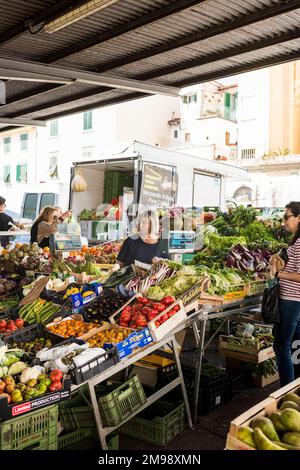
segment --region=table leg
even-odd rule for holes
[[[187,417],[189,426],[192,430],[193,429],[193,425],[192,421],[190,408],[187,394],[182,371],[179,355],[178,351],[176,347],[176,342],[174,337],[173,336],[172,342],[173,350],[179,377],[180,377],[181,381],[181,388],[185,404]]]
[[[94,415],[99,439],[101,444],[101,448],[104,450],[108,450],[108,445],[107,447],[106,439],[104,433],[104,429],[102,423],[101,417],[97,400],[94,385],[89,382],[88,381],[89,394],[91,399],[92,407]]]
[[[204,352],[204,345],[206,325],[207,321],[205,317],[204,319],[199,321],[200,327],[200,333],[199,338],[198,349],[199,355],[197,363],[195,381],[195,385],[193,401],[193,406],[194,424],[198,423],[197,422],[198,414],[198,402],[200,383],[201,371],[202,367],[202,363]]]

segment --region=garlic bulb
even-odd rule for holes
[[[76,170],[76,173],[72,181],[71,185],[71,189],[75,192],[82,192],[86,191],[88,187],[86,179],[83,177],[80,171],[81,170]]]

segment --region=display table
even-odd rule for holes
[[[187,420],[190,428],[193,428],[189,404],[182,372],[178,351],[176,347],[175,333],[174,332],[164,338],[159,342],[151,344],[113,366],[86,382],[88,386],[89,394],[98,434],[102,449],[107,450],[108,448],[106,438],[109,434],[137,414],[158,400],[177,386],[180,385],[186,409]],[[166,345],[171,345],[174,355],[174,359],[176,363],[178,372],[178,376],[168,384],[149,397],[143,405],[126,419],[116,426],[104,427],[102,421],[95,391],[95,386],[106,380],[146,356],[163,348]],[[72,386],[72,391],[80,388],[83,384]],[[185,326],[182,323],[182,327],[177,329],[179,331]],[[165,355],[164,351],[158,351],[163,355]]]
[[[10,236],[8,237],[19,236],[30,235],[30,231],[26,230],[20,230],[18,231],[0,231],[0,236]]]
[[[186,326],[192,326],[198,349],[199,355],[196,370],[195,386],[193,402],[193,421],[196,425],[198,417],[198,401],[202,363],[205,350],[225,322],[229,322],[235,315],[255,309],[260,307],[262,298],[260,294],[247,297],[234,302],[228,303],[215,307],[211,307],[207,305],[203,306],[197,311],[189,316],[186,321]],[[221,318],[225,319],[219,327],[210,337],[205,344],[205,337],[207,321],[214,319],[219,319]]]

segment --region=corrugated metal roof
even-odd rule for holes
[[[102,74],[120,79],[135,79],[163,85],[182,87],[186,85],[212,80],[257,68],[300,58],[300,0],[120,0],[105,8],[52,34],[47,33],[43,27],[46,22],[69,10],[71,5],[81,5],[85,0],[26,0],[0,0],[0,76],[5,77],[5,58],[50,65],[44,72],[52,75],[51,66],[63,67],[73,71],[76,80],[76,70]],[[15,118],[46,119],[97,106],[104,106],[146,95],[129,82],[129,89],[117,89],[97,84],[71,82],[67,83],[53,83],[45,77],[45,82],[19,81],[12,79],[7,81],[7,104],[0,107],[0,118]],[[16,63],[16,75],[7,75],[16,79],[20,66]],[[35,64],[31,64],[33,72]]]

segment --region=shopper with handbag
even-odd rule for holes
[[[293,235],[292,239],[286,251],[284,267],[279,270],[276,262],[270,264],[270,272],[279,280],[279,322],[275,324],[274,333],[274,346],[280,379],[281,387],[291,382],[296,378],[295,370],[300,354],[292,354],[293,344],[299,349],[300,347],[300,202],[290,202],[285,208],[285,212],[283,218],[286,229]]]

